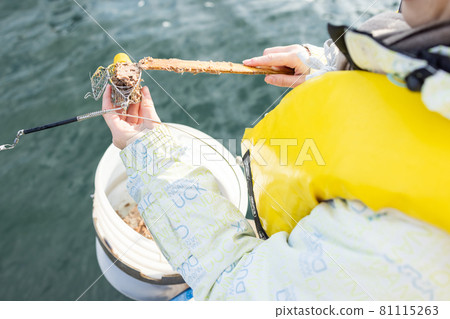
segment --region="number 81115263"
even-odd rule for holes
[[[403,315],[404,316],[409,315],[413,316],[414,315],[438,315],[439,311],[438,310],[438,306],[426,306],[404,305],[400,306],[398,305],[394,306],[388,305],[390,306],[380,306],[379,313],[380,315],[395,316]]]

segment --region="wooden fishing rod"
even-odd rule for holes
[[[139,67],[144,70],[156,70],[171,71],[179,73],[187,72],[196,74],[201,73],[222,74],[222,73],[254,75],[277,74],[283,74],[294,75],[294,70],[292,69],[283,67],[283,68],[272,69],[271,67],[249,67],[242,64],[229,62],[199,61],[175,59],[158,59],[150,57],[147,57],[140,60],[138,64]]]

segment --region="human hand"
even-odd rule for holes
[[[265,79],[266,83],[282,87],[296,87],[305,81],[305,77],[309,74],[309,68],[303,64],[298,55],[300,52],[308,54],[307,49],[300,45],[290,45],[288,46],[282,46],[269,48],[265,49],[262,56],[252,58],[243,61],[244,65],[253,67],[262,66],[269,66],[274,68],[287,67],[294,70],[294,75],[276,74],[266,75]]]
[[[127,110],[127,114],[135,116],[140,116],[152,119],[150,120],[145,120],[138,118],[125,116],[118,113],[108,113],[103,115],[106,123],[111,131],[114,145],[120,149],[127,147],[127,142],[131,140],[144,129],[151,129],[160,124],[154,122],[161,122],[156,112],[148,87],[144,86],[141,91],[142,93],[142,99],[140,103],[136,104],[130,104]],[[106,110],[116,108],[111,101],[111,86],[108,84],[103,95],[102,106],[102,110]]]

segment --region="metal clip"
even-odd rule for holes
[[[8,150],[12,149],[16,148],[15,147],[19,142],[21,136],[24,135],[24,130],[19,130],[17,133],[16,138],[14,140],[13,144],[8,144],[0,145],[0,151]]]

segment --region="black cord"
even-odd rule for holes
[[[23,130],[23,134],[28,134],[44,130],[71,123],[79,121],[77,117],[73,117],[68,119],[52,123],[37,127],[36,127],[29,129]]]

